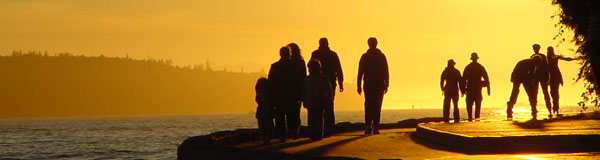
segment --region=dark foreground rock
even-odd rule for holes
[[[180,160],[213,159],[268,159],[288,159],[292,160],[317,159],[330,159],[335,160],[356,159],[358,158],[344,157],[317,157],[308,155],[292,154],[279,152],[245,149],[233,147],[234,145],[254,141],[258,141],[260,138],[257,129],[241,129],[233,131],[221,131],[206,135],[191,137],[183,141],[181,145],[179,146],[177,155]],[[415,128],[419,123],[430,122],[438,122],[442,121],[442,118],[423,118],[419,119],[409,119],[401,121],[397,123],[383,124],[379,125],[381,129],[408,128]],[[359,131],[364,129],[364,123],[355,123],[344,122],[336,124],[335,129],[337,133]],[[306,137],[307,133],[307,129],[304,125],[301,129],[301,136]]]

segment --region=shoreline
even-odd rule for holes
[[[181,143],[177,150],[177,156],[179,160],[194,159],[317,159],[356,159],[358,158],[344,157],[313,156],[298,154],[292,154],[280,152],[253,150],[249,150],[232,147],[235,145],[260,140],[258,129],[238,129],[231,131],[223,131],[215,132],[210,134],[197,136],[188,138]],[[434,122],[441,122],[443,119],[439,117],[428,117],[424,118],[403,120],[396,123],[386,123],[380,124],[380,129],[416,128],[419,123]],[[335,125],[335,133],[333,134],[365,130],[364,129],[364,123],[360,123],[340,122]],[[300,137],[307,138],[307,126],[301,126]]]

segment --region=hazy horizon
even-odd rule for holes
[[[538,43],[542,45],[542,54],[547,46],[554,46],[557,53],[572,57],[574,45],[568,41],[557,46],[559,39],[553,39],[558,31],[555,25],[558,20],[550,18],[559,10],[550,1],[540,0],[529,1],[515,0],[399,1],[389,0],[366,2],[356,0],[346,1],[230,1],[201,1],[185,0],[176,2],[152,0],[141,3],[137,1],[99,0],[80,1],[66,0],[49,1],[33,0],[0,2],[0,9],[9,14],[0,15],[0,55],[9,55],[14,51],[46,51],[51,54],[65,52],[87,56],[128,57],[135,59],[159,59],[172,60],[174,65],[185,66],[204,63],[209,60],[216,71],[225,68],[230,71],[259,72],[268,72],[270,64],[278,60],[278,48],[292,42],[298,43],[305,59],[310,58],[310,53],[317,48],[319,38],[328,37],[332,51],[336,51],[339,55],[347,84],[355,86],[358,61],[367,48],[366,40],[370,37],[378,37],[379,48],[387,55],[390,69],[390,88],[384,99],[384,109],[409,109],[413,106],[442,106],[442,96],[438,81],[448,59],[454,59],[461,73],[469,61],[470,52],[479,52],[480,62],[489,72],[492,94],[483,96],[483,107],[505,107],[510,95],[510,73],[518,61],[529,57],[532,53],[531,44]],[[562,106],[575,106],[581,99],[580,95],[584,90],[582,83],[574,83],[579,69],[579,63],[560,61],[559,65],[565,82],[560,89]],[[356,90],[346,86],[344,93],[357,98]],[[522,88],[517,102],[526,103],[527,97]],[[459,106],[462,110],[465,106],[464,97],[460,97]],[[538,102],[543,103],[543,96],[540,91]],[[363,103],[357,103],[355,107],[361,107]],[[251,110],[256,106],[244,106]]]

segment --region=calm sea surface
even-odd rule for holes
[[[176,150],[179,144],[188,137],[212,133],[218,131],[245,128],[256,128],[256,122],[253,114],[205,114],[201,115],[147,116],[80,118],[52,118],[30,119],[16,119],[0,120],[0,159],[176,159]],[[404,110],[383,110],[381,123],[392,123],[409,118],[438,117],[442,115],[441,109],[408,109]],[[361,111],[341,111],[336,113],[336,122],[362,122],[365,114]],[[483,109],[482,117],[505,115],[505,108],[497,109]],[[515,107],[515,115],[529,115],[529,109],[525,107]],[[579,107],[564,107],[560,112],[579,112]],[[540,112],[539,117],[543,117],[547,114],[542,107],[537,107]],[[302,113],[302,123],[306,126],[306,114]],[[462,119],[466,117],[466,110],[461,108]]]

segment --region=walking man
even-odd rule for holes
[[[367,40],[369,48],[361,57],[359,64],[357,83],[357,91],[360,96],[364,87],[365,96],[365,126],[366,124],[365,133],[366,135],[371,134],[379,134],[378,127],[379,126],[382,103],[384,94],[386,93],[389,85],[389,71],[386,57],[377,47],[376,49],[378,43],[376,38],[372,37]],[[364,80],[364,86],[360,84]]]
[[[468,121],[473,121],[473,103],[475,103],[475,119],[478,119],[480,116],[481,105],[482,99],[482,95],[481,91],[483,87],[487,87],[487,91],[488,97],[490,94],[490,84],[488,75],[484,67],[476,61],[479,59],[477,52],[473,52],[471,55],[472,62],[466,66],[463,72],[463,79],[465,84],[463,94],[466,93],[467,97],[466,96],[466,101],[468,116]]]
[[[453,114],[455,123],[460,123],[460,118],[458,106],[458,98],[459,86],[461,86],[461,82],[462,80],[461,75],[459,70],[454,67],[455,63],[451,58],[447,63],[447,66],[442,73],[440,81],[440,85],[442,92],[444,96],[443,105],[443,119],[445,123],[449,123],[450,100],[454,106]],[[444,86],[444,82],[446,82],[445,84]]]
[[[333,91],[337,90],[336,89],[336,79],[340,87],[339,91],[343,93],[343,74],[340,62],[337,53],[333,51],[329,48],[329,44],[327,38],[321,38],[319,41],[319,48],[312,53],[310,61],[314,60],[318,60],[321,64],[322,73],[329,81],[331,85]],[[334,103],[335,91],[333,93],[330,104],[325,107],[324,116],[324,137],[328,137],[332,134],[335,123],[334,107]]]
[[[289,58],[290,54],[288,47],[282,47],[280,50],[280,60],[272,64],[269,72],[268,79],[269,79],[275,100],[275,121],[276,135],[280,135],[280,141],[285,142],[288,132],[294,132],[300,123],[296,121],[300,119],[293,114],[293,109],[296,104],[294,89],[293,84],[289,83],[292,79],[291,72],[292,74],[292,64]]]

